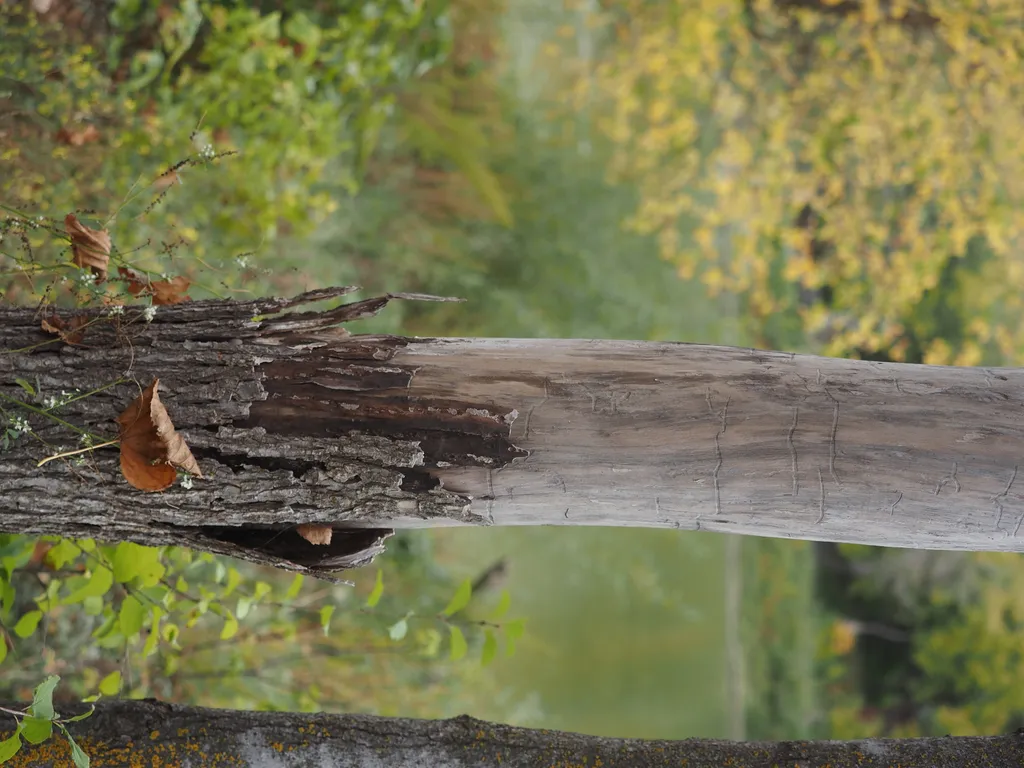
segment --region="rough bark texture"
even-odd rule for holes
[[[81,345],[68,345],[43,333],[32,310],[0,310],[0,348],[19,351],[0,355],[0,393],[25,399],[16,377],[37,384],[42,394],[107,386],[128,371],[134,382],[122,383],[60,409],[60,418],[109,435],[115,416],[156,376],[175,427],[185,436],[206,477],[189,490],[179,487],[148,495],[129,487],[118,474],[115,447],[91,454],[83,466],[57,460],[37,469],[37,460],[70,443],[74,433],[30,412],[35,433],[53,447],[24,436],[0,463],[0,530],[81,535],[189,545],[286,567],[319,571],[364,561],[388,527],[460,524],[573,524],[666,527],[937,549],[1024,550],[1024,477],[1017,477],[1024,436],[1024,370],[964,369],[864,362],[690,344],[563,340],[454,339],[348,336],[332,326],[379,311],[388,296],[321,312],[283,312],[304,301],[341,295],[348,289],[331,289],[291,301],[202,302],[162,308],[149,325],[136,316],[96,319]],[[294,525],[313,522],[335,527],[337,547],[314,547],[295,533]]]
[[[926,738],[922,739],[760,743],[693,739],[672,742],[602,738],[554,731],[521,729],[462,717],[441,721],[412,720],[350,715],[320,715],[250,712],[193,708],[146,701],[101,702],[93,716],[70,726],[72,735],[91,758],[93,768],[148,766],[278,768],[400,768],[501,766],[505,768],[575,767],[632,768],[683,766],[690,768],[887,768],[1005,768],[1024,764],[1024,736]],[[58,738],[37,747],[25,747],[8,765],[12,768],[56,768],[71,765],[67,744]],[[0,740],[10,733],[10,723],[2,723]]]
[[[403,515],[437,520],[480,521],[467,496],[445,490],[427,471],[435,465],[500,467],[519,452],[506,439],[514,413],[495,411],[484,403],[434,399],[424,403],[404,393],[414,371],[388,362],[409,341],[399,338],[351,339],[336,325],[376,314],[391,298],[432,298],[402,293],[349,304],[324,312],[281,312],[307,302],[338,297],[354,288],[316,291],[293,300],[267,299],[248,302],[198,302],[160,308],[150,324],[134,309],[121,316],[85,313],[90,322],[80,343],[68,344],[41,330],[41,316],[32,310],[0,309],[0,392],[6,413],[30,418],[34,434],[22,437],[0,463],[0,530],[130,540],[151,544],[180,544],[319,575],[370,561],[391,531],[373,524]],[[113,420],[155,377],[177,431],[185,437],[205,476],[190,489],[177,485],[161,493],[143,493],[129,486],[120,475],[117,448],[99,449],[80,465],[68,458],[37,467],[38,460],[74,446],[77,433],[8,399],[29,399],[17,379],[28,381],[41,398],[65,391],[103,390],[58,409],[60,419],[79,428],[115,437]],[[294,531],[301,523],[321,523],[335,527],[331,545],[312,545]]]

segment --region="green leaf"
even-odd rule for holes
[[[51,675],[38,685],[34,692],[33,701],[28,711],[31,716],[48,720],[53,720],[55,716],[52,700],[54,690],[60,680],[59,676]]]
[[[503,623],[503,628],[506,636],[514,640],[521,638],[525,629],[525,619],[517,619]]]
[[[491,620],[496,621],[502,618],[508,611],[511,605],[511,597],[508,590],[502,590],[498,603],[490,616]]]
[[[62,604],[68,605],[84,601],[88,597],[102,597],[110,588],[114,581],[112,572],[109,568],[98,566],[88,577],[84,577],[83,586],[74,591],[66,598],[62,600]],[[74,580],[68,580],[70,584]]]
[[[9,582],[5,580],[0,583],[0,616],[6,616],[10,611],[13,605],[16,594],[13,585]]]
[[[164,610],[159,607],[152,607],[152,619],[149,634],[143,648],[143,658],[147,657],[153,654],[156,650],[160,635],[160,621],[164,614]]]
[[[22,719],[21,730],[23,738],[30,744],[39,744],[48,739],[52,734],[53,724],[52,720],[38,717],[26,717]]]
[[[77,768],[89,768],[90,763],[90,759],[74,740],[65,726],[61,725],[59,727],[67,739],[71,750],[73,762]]]
[[[24,379],[20,378],[16,378],[15,383],[19,385],[23,389],[32,397],[36,397],[36,391],[31,385],[31,384]]]
[[[297,574],[285,595],[285,600],[293,600],[298,594],[302,587],[304,580],[303,574]]]
[[[83,607],[86,614],[92,616],[98,616],[103,612],[104,604],[102,597],[90,596],[83,601]]]
[[[253,597],[254,601],[258,601],[269,594],[272,590],[271,586],[266,582],[258,581],[255,586]]]
[[[229,613],[225,617],[225,622],[220,635],[220,640],[229,640],[236,634],[239,628],[239,623],[237,619]]]
[[[37,610],[33,610],[21,616],[14,628],[15,634],[24,639],[28,637],[34,633],[42,617],[42,611]]]
[[[138,633],[142,628],[145,616],[145,612],[141,603],[134,595],[129,595],[122,601],[119,612],[119,621],[121,633],[128,639]]]
[[[465,608],[468,604],[472,596],[472,585],[470,579],[466,578],[460,585],[451,599],[449,603],[442,613],[446,616],[451,616]]]
[[[384,589],[383,578],[383,573],[382,569],[377,569],[375,584],[367,599],[366,604],[367,607],[375,607],[379,602],[383,594]]]
[[[497,639],[493,631],[487,627],[485,634],[481,655],[481,662],[482,666],[487,666],[493,661],[497,654],[498,645],[497,644]]]
[[[227,581],[222,597],[226,598],[231,595],[241,582],[242,578],[238,570],[232,567],[228,569],[227,577]]]
[[[423,655],[429,658],[435,658],[440,648],[442,640],[442,634],[435,628],[430,628],[423,631],[420,636],[422,644],[422,651]]]
[[[103,678],[100,682],[98,688],[101,694],[108,696],[115,696],[121,690],[122,680],[121,671],[115,670]]]
[[[163,576],[166,569],[160,561],[161,552],[159,548],[139,545],[132,542],[121,542],[115,549],[112,560],[113,574],[114,580],[120,583],[125,583],[137,578],[142,586],[153,586],[158,583]]]
[[[236,617],[240,620],[243,620],[247,616],[253,605],[253,601],[251,598],[243,597],[238,599],[235,612]]]
[[[15,756],[21,748],[22,744],[19,729],[10,737],[4,741],[0,741],[0,763],[6,762]]]
[[[46,556],[46,561],[55,569],[62,569],[65,565],[78,557],[83,552],[73,541],[66,539],[62,539],[47,551]]]
[[[454,625],[450,625],[450,657],[452,661],[457,661],[463,658],[468,651],[468,646],[464,634],[458,626]]]
[[[506,636],[506,644],[505,642],[506,651],[505,653],[506,657],[510,658],[515,654],[516,643],[515,639],[509,636]]]
[[[335,605],[328,605],[322,607],[320,611],[320,620],[323,630],[325,636],[328,636],[329,632],[330,622],[332,615],[335,609]]]
[[[87,711],[78,715],[68,718],[64,719],[64,722],[67,723],[75,722],[83,720],[91,716],[95,711],[95,706],[90,706],[90,709]],[[94,700],[99,698],[97,695],[96,697],[92,697]]]
[[[389,636],[392,640],[397,642],[402,640],[406,636],[408,629],[408,623],[406,618],[403,618],[391,626],[388,630]]]
[[[0,633],[0,663],[2,663],[6,657],[8,652],[6,638]]]

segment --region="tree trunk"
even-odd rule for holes
[[[30,309],[0,309],[0,401],[5,413],[29,417],[34,432],[19,438],[0,463],[0,530],[187,545],[315,574],[367,561],[391,526],[560,524],[665,527],[907,547],[1024,551],[1024,478],[1019,478],[1024,370],[887,364],[691,344],[568,340],[436,339],[348,335],[336,325],[376,313],[391,297],[371,299],[324,312],[281,313],[304,302],[339,296],[350,289],[328,289],[289,301],[197,302],[160,308],[150,324],[129,309],[124,316],[90,315],[83,340],[70,344],[41,330],[39,316]],[[120,477],[116,447],[96,450],[78,467],[70,457],[36,467],[39,459],[74,446],[75,432],[11,401],[14,397],[42,410],[14,380],[21,378],[43,397],[74,388],[97,392],[57,409],[61,421],[113,437],[114,418],[155,378],[174,424],[191,447],[204,475],[190,490],[178,484],[161,493],[140,493]],[[329,525],[336,531],[331,546],[312,545],[294,531],[302,522]]]
[[[1024,737],[1017,735],[990,737],[956,737],[912,739],[767,743],[690,739],[682,741],[615,739],[544,730],[532,730],[489,723],[466,717],[435,721],[363,716],[253,712],[194,708],[145,700],[100,702],[94,715],[69,727],[72,735],[97,766],[170,765],[237,766],[241,768],[315,768],[330,766],[353,768],[448,766],[522,768],[538,766],[593,766],[637,768],[686,765],[690,768],[890,768],[947,768],[1024,765]],[[69,747],[57,736],[35,748],[26,744],[7,766],[14,768],[56,768],[71,765]],[[10,734],[10,722],[0,725],[0,741]]]

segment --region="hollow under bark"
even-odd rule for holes
[[[939,549],[1023,550],[1024,497],[1019,476],[1024,370],[966,369],[865,362],[690,344],[567,340],[441,339],[348,335],[336,326],[380,311],[391,297],[370,299],[323,312],[289,312],[302,303],[344,295],[350,288],[315,291],[294,300],[208,301],[161,307],[150,324],[131,308],[122,317],[91,313],[82,341],[72,345],[41,331],[39,314],[30,309],[0,309],[0,406],[30,419],[33,427],[0,460],[0,530],[184,545],[319,574],[367,562],[393,526],[568,524],[663,527]],[[74,446],[75,432],[9,400],[29,400],[15,379],[28,381],[40,399],[64,390],[101,391],[57,409],[60,420],[111,437],[115,418],[155,377],[177,431],[185,436],[204,474],[191,489],[176,485],[162,493],[141,493],[120,478],[116,447],[97,450],[78,466],[71,457],[36,467],[40,458]],[[302,522],[333,526],[335,540],[327,547],[310,544],[294,531]]]

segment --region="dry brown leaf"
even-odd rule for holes
[[[157,190],[162,190],[166,189],[177,182],[180,183],[180,178],[175,170],[170,170],[156,178],[153,183],[153,187]]]
[[[79,344],[83,341],[85,333],[84,328],[89,322],[88,318],[84,316],[75,316],[66,321],[55,314],[47,318],[42,318],[41,327],[43,331],[59,336],[66,344]]]
[[[65,144],[76,147],[82,146],[88,143],[93,143],[99,141],[100,137],[100,133],[94,125],[90,124],[83,127],[70,127],[66,126],[61,128],[56,135],[57,140]]]
[[[175,432],[172,422],[157,393],[159,379],[154,379],[153,383],[117,418],[120,428],[121,469],[126,480],[136,488],[146,491],[161,491],[174,484],[177,467],[197,477],[203,477],[199,467],[183,438]]]
[[[118,273],[121,278],[127,282],[127,289],[132,295],[137,296],[142,293],[149,291],[150,281],[148,277],[142,273],[126,267],[120,266],[118,269]]]
[[[321,524],[308,523],[297,525],[297,533],[312,544],[317,545],[330,545],[332,538],[332,526]]]
[[[186,293],[190,285],[190,281],[186,277],[178,276],[167,280],[153,281],[150,286],[153,294],[153,305],[167,305],[180,303],[191,299]]]
[[[117,272],[127,283],[128,290],[133,296],[146,295],[153,295],[153,305],[166,305],[180,303],[191,299],[186,293],[191,283],[187,278],[180,276],[165,280],[152,281],[145,275],[129,268],[119,267]]]
[[[89,267],[101,282],[106,279],[110,253],[112,245],[110,236],[107,230],[94,230],[80,223],[74,214],[68,214],[65,219],[65,228],[71,239],[71,243],[74,263],[81,268]]]

